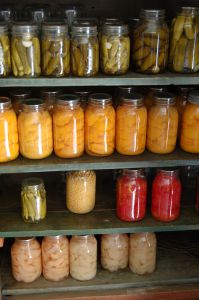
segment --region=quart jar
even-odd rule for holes
[[[146,212],[147,192],[147,182],[144,173],[143,169],[139,169],[135,170],[131,169],[124,169],[122,174],[117,180],[117,201],[116,210],[118,218],[124,221],[133,221],[133,222],[141,220],[144,218]]]
[[[105,234],[101,236],[101,264],[103,268],[111,272],[118,271],[118,270],[126,268],[128,265],[128,250],[129,246],[128,239],[128,235],[126,234]]]
[[[31,94],[31,92],[27,90],[23,89],[16,89],[18,90],[14,90],[10,92],[11,102],[12,100],[12,105],[14,110],[17,115],[22,111],[22,105],[25,100],[29,98],[30,98]]]
[[[74,76],[83,77],[87,77],[94,76],[98,73],[99,67],[99,46],[97,34],[97,27],[94,23],[90,22],[79,21],[75,21],[72,26],[71,51],[71,66],[72,72]]]
[[[84,151],[84,112],[80,104],[80,99],[76,95],[70,94],[66,94],[58,97],[54,110],[53,115],[53,125],[54,147],[54,151],[57,156],[64,158],[69,158],[78,157],[82,155]]]
[[[47,109],[45,104],[42,100],[38,99],[29,99],[24,102],[22,107],[22,111],[19,115],[18,120],[18,129],[19,135],[20,153],[25,157],[31,159],[39,159],[44,158],[48,156],[52,153],[53,149],[52,124],[52,119]]]
[[[17,158],[19,154],[18,132],[17,129],[17,120],[16,115],[12,107],[10,99],[6,97],[0,97],[0,162],[5,162],[13,160]]]
[[[198,36],[199,28],[199,9],[196,7],[181,7],[177,15],[173,20],[171,26],[170,43],[169,66],[170,70],[175,72],[184,73],[193,73],[199,71],[199,34]]]
[[[196,90],[191,92],[188,98],[188,102],[184,110],[182,117],[182,124],[180,136],[180,145],[183,150],[192,153],[199,153],[199,91]]]
[[[130,234],[129,243],[129,267],[132,272],[136,274],[141,275],[149,274],[154,272],[156,267],[156,262],[157,242],[155,233],[149,232],[141,232],[143,233],[138,233]]]
[[[97,269],[97,242],[96,238],[92,235],[85,235],[83,236],[72,236],[70,243],[69,259],[70,263],[70,274],[73,278],[77,280],[84,281],[93,279],[96,275]]]
[[[115,111],[112,105],[112,99],[109,94],[101,93],[90,94],[88,105],[86,109],[85,116],[85,148],[86,152],[90,155],[97,156],[105,156],[110,155],[114,152],[115,144]]]
[[[147,111],[143,103],[143,97],[139,94],[133,93],[122,97],[120,103],[117,107],[116,114],[116,149],[120,154],[127,155],[137,155],[143,153],[145,149],[146,142],[147,120]]]
[[[69,242],[66,236],[47,236],[43,238],[41,247],[42,251],[42,259],[43,275],[45,279],[52,281],[60,281],[69,276]]]
[[[158,169],[156,175],[152,185],[152,195],[151,212],[154,218],[160,221],[167,222],[173,221],[178,218],[180,213],[181,191],[181,182],[180,182],[178,170],[168,170]]]
[[[10,43],[8,30],[8,26],[4,23],[0,22],[0,77],[7,77],[11,72],[11,60],[10,47]]]
[[[92,211],[95,205],[96,187],[96,175],[94,171],[89,170],[85,171],[86,170],[82,171],[76,171],[67,173],[66,180],[66,205],[69,210],[74,213],[83,214]]]
[[[50,113],[52,114],[53,113],[53,109],[55,104],[58,97],[59,96],[62,94],[62,90],[58,88],[57,89],[55,88],[45,88],[40,91],[40,96],[43,101],[44,99],[44,101],[46,104]]]
[[[104,24],[102,28],[102,34],[100,44],[100,61],[101,69],[104,74],[113,75],[125,74],[128,71],[130,62],[130,41],[128,25],[122,23],[120,24]]]
[[[33,178],[27,178],[23,180],[22,184],[21,197],[22,213],[22,217],[25,222],[30,223],[38,223],[43,220],[46,216],[46,192],[43,180],[39,178]]]
[[[39,278],[42,272],[41,251],[40,245],[36,238],[30,237],[27,238],[15,238],[15,242],[13,244],[11,248],[11,256],[12,274],[15,280],[19,282],[23,282],[28,283],[32,282]]]
[[[175,97],[173,94],[165,92],[157,92],[154,96],[154,104],[150,109],[148,115],[147,138],[146,145],[148,150],[154,153],[164,154],[171,153],[175,148],[177,139],[178,125],[178,113],[177,109],[175,105]]]
[[[15,77],[36,77],[40,76],[41,72],[40,61],[41,60],[40,53],[40,42],[38,36],[38,26],[30,23],[30,24],[23,22],[16,22],[12,27],[11,51],[12,67],[13,73]]]
[[[154,95],[158,92],[167,92],[167,88],[165,87],[150,87],[146,93],[144,97],[144,104],[147,109],[148,112],[152,106],[154,102]]]
[[[158,10],[142,9],[140,15],[140,20],[135,27],[134,31],[133,46],[133,53],[132,57],[133,59],[133,63],[137,72],[149,74],[155,74],[160,73],[164,71],[167,65],[168,58],[169,38],[169,30],[165,20],[165,10]]]
[[[57,77],[61,77],[69,75],[70,71],[70,41],[68,33],[68,28],[66,24],[57,22],[47,22],[42,25],[42,71],[43,75],[48,76]]]

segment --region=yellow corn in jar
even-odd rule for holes
[[[164,154],[171,153],[175,148],[177,139],[178,125],[178,113],[177,109],[175,105],[175,98],[173,94],[165,92],[157,92],[154,96],[154,104],[150,109],[148,115],[147,139],[146,145],[148,150],[155,153]]]

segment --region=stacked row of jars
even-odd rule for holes
[[[93,279],[96,275],[97,271],[97,239],[92,235],[84,236],[72,236],[69,243],[67,236],[52,236],[44,237],[40,246],[39,242],[34,238],[16,238],[14,243],[11,248],[12,274],[16,281],[29,283],[32,282],[41,276],[42,272],[45,279],[52,281],[60,281],[68,277],[70,272],[71,277],[77,280],[84,281]],[[101,236],[101,264],[103,268],[111,272],[126,268],[128,264],[131,271],[136,274],[142,275],[151,273],[155,270],[156,262],[156,251],[157,243],[155,233],[141,233],[131,234],[129,238],[127,234],[107,234]]]

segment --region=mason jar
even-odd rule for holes
[[[8,30],[8,25],[4,23],[0,22],[0,77],[7,77],[11,72],[11,59],[10,42]]]
[[[11,90],[10,95],[13,107],[14,110],[17,115],[22,111],[22,107],[23,103],[26,99],[30,98],[31,94],[32,93],[28,90],[22,89],[17,89],[12,91]]]
[[[40,91],[40,95],[41,99],[45,102],[51,115],[53,114],[53,109],[55,105],[56,101],[59,95],[60,96],[62,94],[62,90],[58,88],[54,87],[56,88],[45,88]]]
[[[152,87],[148,88],[145,94],[144,99],[144,104],[147,110],[147,112],[149,111],[152,106],[154,102],[154,96],[156,93],[157,92],[167,92],[168,87],[163,87],[155,86],[157,87]]]

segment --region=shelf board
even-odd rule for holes
[[[138,85],[136,86],[145,85],[168,85],[172,84],[179,85],[199,85],[199,74],[181,74],[166,72],[162,74],[154,75],[140,74],[132,72],[128,72],[128,73],[124,75],[112,76],[108,76],[101,74],[95,77],[91,78],[85,78],[71,77],[73,76],[62,78],[47,78],[43,77],[37,78],[16,78],[12,77],[8,78],[0,78],[0,87],[28,87],[59,86],[69,86],[73,87],[80,86],[107,86],[130,85]]]
[[[134,168],[161,167],[169,167],[191,165],[199,165],[199,154],[190,154],[183,151],[177,148],[173,153],[165,155],[154,154],[146,150],[143,154],[135,156],[126,156],[115,153],[113,155],[106,157],[93,157],[85,154],[81,157],[72,159],[62,159],[55,156],[54,154],[47,158],[39,160],[31,160],[20,157],[14,161],[6,163],[1,163],[0,168],[0,174],[17,173],[42,172],[68,171],[73,170],[94,169],[92,170],[111,169]]]

